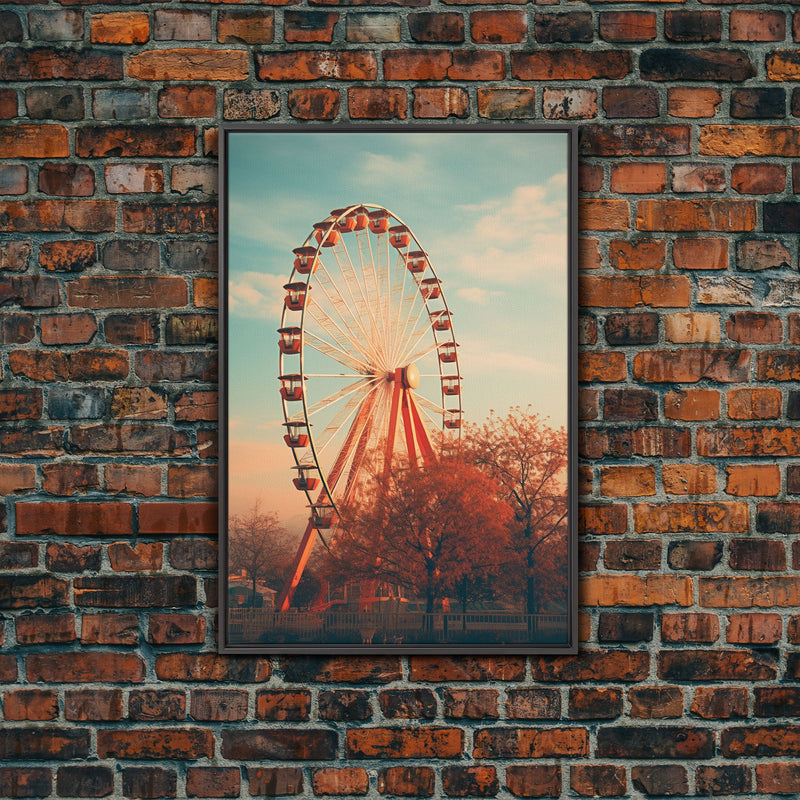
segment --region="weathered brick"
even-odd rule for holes
[[[211,41],[211,14],[207,12],[181,9],[156,9],[154,22],[153,39],[157,41]]]
[[[92,689],[88,690],[65,690],[64,712],[66,720],[79,721],[116,721],[121,719],[123,710],[122,693],[120,689]]]
[[[351,87],[348,91],[348,108],[351,118],[358,119],[405,119],[407,111],[407,98],[405,89],[395,88]]]
[[[173,770],[169,770],[158,767],[124,767],[122,771],[122,782],[123,792],[126,797],[151,800],[155,798],[174,798],[177,794],[177,773]]]
[[[740,88],[732,90],[730,110],[731,117],[739,119],[779,119],[784,117],[786,113],[786,97],[783,88],[749,89]]]
[[[378,788],[381,793],[403,796],[418,796],[429,797],[434,794],[435,774],[433,768],[426,766],[399,766],[380,769],[378,777]]]
[[[719,563],[722,555],[722,544],[718,541],[682,541],[670,542],[668,553],[668,562],[670,567],[677,570],[695,570],[699,571],[710,570]]]
[[[128,77],[148,81],[205,80],[230,81],[244,80],[249,77],[248,53],[244,50],[230,49],[215,50],[195,48],[138,51],[126,57],[126,70]]]
[[[784,189],[786,182],[786,170],[782,164],[775,164],[763,163],[761,164],[735,164],[731,171],[731,187],[736,191],[742,194],[768,194],[780,192]]]
[[[101,80],[117,81],[123,79],[123,62],[120,54],[101,52],[89,48],[83,49],[36,47],[29,49],[12,47],[4,49],[0,55],[0,79],[9,81],[66,80],[88,81]]]
[[[488,658],[480,656],[412,656],[410,660],[410,681],[471,681],[486,680],[491,675],[493,680],[521,680],[524,674],[524,659],[518,657]]]
[[[444,717],[449,718],[459,718],[476,719],[495,718],[499,716],[498,707],[498,692],[493,689],[446,689],[444,693]]]
[[[198,728],[160,728],[156,730],[144,728],[129,728],[127,729],[109,729],[99,730],[97,734],[97,751],[100,758],[145,759],[194,759],[213,756],[214,734],[209,730]]]
[[[588,756],[588,734],[585,729],[574,727],[529,728],[513,727],[495,727],[476,730],[473,757],[478,758],[549,758],[563,756]]]
[[[780,11],[754,11],[733,9],[730,16],[730,40],[751,42],[764,41],[783,41],[786,33],[786,22],[785,15]]]
[[[434,88],[414,88],[413,93],[413,114],[415,118],[432,118],[463,117],[467,116],[469,108],[469,100],[467,92],[463,89],[458,87],[448,88],[432,87]],[[352,93],[356,89],[350,89],[349,99],[352,99]],[[351,117],[353,115],[351,102]]]
[[[157,644],[201,644],[205,639],[206,624],[204,618],[192,614],[162,613],[154,613],[149,615],[148,628],[148,641]]]
[[[696,785],[698,793],[706,795],[744,794],[750,790],[752,784],[751,767],[743,764],[724,764],[717,766],[698,766],[696,773]]]
[[[651,641],[653,637],[654,617],[652,613],[636,612],[604,612],[599,615],[598,632],[598,642],[630,642]]]
[[[578,42],[592,42],[592,16],[590,12],[574,12],[565,14],[536,13],[534,23],[534,33],[537,41],[541,43],[550,43],[561,42],[565,43]]]
[[[274,38],[274,15],[272,11],[259,9],[258,11],[244,10],[219,10],[217,24],[217,39],[220,43],[247,44],[260,44],[272,42]]]
[[[721,14],[717,11],[700,11],[666,10],[665,15],[665,35],[668,40],[679,42],[700,42],[721,41]]]
[[[546,80],[562,80],[621,79],[630,73],[632,68],[630,53],[619,50],[600,50],[594,51],[571,49],[541,50],[533,52],[511,52],[511,76],[521,81]]]
[[[713,117],[722,101],[722,94],[719,89],[709,88],[672,87],[668,89],[668,111],[671,116],[696,119]]]
[[[141,683],[144,679],[145,669],[143,660],[136,654],[105,652],[63,652],[26,655],[26,670],[29,681],[49,683],[84,683],[88,682],[117,683]]]
[[[459,43],[465,40],[464,28],[464,19],[461,14],[454,12],[441,12],[437,13],[423,12],[413,12],[408,15],[407,20],[410,36],[415,42],[432,43]]]
[[[83,728],[59,729],[54,727],[9,727],[0,732],[0,756],[5,760],[35,759],[40,760],[68,760],[89,757],[90,731]]]
[[[148,40],[150,33],[149,16],[144,12],[111,12],[110,13],[92,14],[90,24],[90,37],[92,42],[106,44],[141,44]]]
[[[613,151],[618,156],[654,156],[685,155],[690,153],[690,126],[682,124],[669,125],[649,124],[629,124],[595,125],[589,124],[582,127],[579,142],[579,152],[584,155],[604,156]]]
[[[351,50],[349,51],[300,51],[265,53],[256,54],[256,75],[259,80],[272,81],[295,81],[324,79],[347,80],[375,80],[377,76],[377,61],[374,54],[368,51]],[[237,51],[245,55],[245,51]]]
[[[719,621],[716,615],[707,613],[669,613],[662,616],[662,638],[665,642],[676,643],[688,643],[695,642],[710,643],[716,641],[719,636]]]
[[[627,788],[626,768],[609,765],[582,764],[570,766],[570,785],[573,791],[581,796],[598,797],[613,797],[625,795]]]
[[[223,731],[221,750],[223,757],[246,761],[270,759],[293,760],[332,760],[336,753],[336,733],[331,730],[305,728],[296,730],[284,728],[282,729],[255,729],[239,730],[231,729]],[[350,730],[349,734],[364,734],[363,730]]]
[[[486,44],[524,42],[527,32],[527,17],[523,11],[513,10],[509,11],[474,11],[469,14],[471,40],[477,43]]]
[[[232,767],[202,767],[197,766],[188,768],[186,778],[186,792],[189,797],[238,797],[240,793],[241,778],[239,769]]]
[[[370,719],[372,715],[372,710],[367,693],[360,690],[325,690],[318,693],[318,711],[320,719],[335,720],[363,720]]]
[[[601,757],[622,758],[644,758],[709,759],[714,753],[714,733],[704,728],[685,726],[661,726],[652,728],[621,726],[608,726],[597,731],[597,755]]]
[[[569,692],[569,718],[574,720],[599,719],[614,719],[622,714],[622,692],[618,688],[605,688],[572,688]]]
[[[520,797],[560,797],[562,787],[561,768],[557,765],[508,765],[506,772],[506,778],[509,791],[514,795]]]
[[[303,791],[303,773],[301,769],[290,767],[267,767],[263,768],[247,767],[247,773],[249,786],[252,793],[256,795],[268,795],[272,796],[283,795],[297,795]]]
[[[345,767],[343,768],[318,768],[312,770],[312,785],[315,795],[362,795],[367,794],[369,787],[369,775],[365,769],[358,767]]]
[[[481,117],[492,119],[520,119],[531,118],[535,116],[535,90],[531,88],[508,89],[502,88],[479,88],[477,93],[478,101],[478,112]]]

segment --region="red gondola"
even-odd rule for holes
[[[284,301],[287,308],[291,310],[298,311],[302,310],[305,304],[307,289],[306,283],[301,282],[290,283],[286,284],[282,287],[287,291]]]
[[[313,246],[304,246],[293,249],[293,252],[296,256],[294,266],[298,273],[305,275],[311,273],[316,266],[314,257],[316,250]]]
[[[285,444],[292,448],[302,448],[307,446],[309,441],[309,437],[306,431],[306,424],[303,422],[285,422],[284,424],[287,428],[287,433],[284,437]]]
[[[339,231],[334,227],[332,229],[330,220],[314,223],[316,241],[324,247],[331,247],[338,243],[341,235]]]
[[[457,429],[461,428],[461,412],[458,410],[448,410],[444,419],[444,426],[449,429]]]
[[[369,212],[369,228],[372,233],[377,234],[386,232],[389,228],[389,217],[386,211],[382,210]]]
[[[420,284],[420,291],[424,299],[429,300],[438,299],[441,295],[441,288],[438,278],[429,278],[421,281]]]
[[[316,505],[312,507],[312,523],[315,528],[320,529],[328,529],[332,527],[337,520],[334,507],[330,505]]]
[[[293,479],[293,484],[298,490],[309,491],[313,491],[319,484],[319,478],[314,477],[312,473],[316,471],[316,465],[298,465],[294,468],[298,470],[298,477]]]
[[[407,265],[408,270],[413,274],[420,274],[424,272],[427,266],[427,257],[423,251],[413,251],[408,254]]]
[[[457,344],[454,342],[447,342],[442,344],[439,350],[439,360],[443,363],[452,363],[456,361],[456,352]]]
[[[450,312],[446,310],[433,312],[431,316],[433,319],[432,325],[435,330],[440,331],[449,330],[451,327]]]
[[[446,395],[456,395],[460,394],[461,387],[460,380],[460,376],[454,375],[456,376],[443,376],[442,381],[443,393]]]
[[[297,401],[302,399],[303,395],[303,391],[302,376],[298,374],[287,374],[279,377],[281,384],[281,388],[280,392],[282,397],[288,401]]]
[[[278,333],[280,334],[279,345],[280,352],[284,354],[299,354],[301,347],[301,329],[298,327],[287,327],[278,329]]]
[[[389,228],[390,238],[390,244],[394,247],[398,249],[404,248],[408,246],[410,239],[410,234],[406,226],[402,225],[399,225]]]

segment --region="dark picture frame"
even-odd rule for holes
[[[220,578],[218,643],[221,653],[577,653],[577,129],[567,126],[297,126],[225,124],[220,126]]]

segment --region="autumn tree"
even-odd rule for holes
[[[279,575],[287,560],[285,537],[287,531],[281,526],[277,514],[261,511],[260,503],[257,499],[247,512],[231,516],[229,524],[229,569],[245,571],[252,583],[251,603],[255,604],[256,584],[258,580],[274,579]]]
[[[393,468],[389,475],[373,478],[359,500],[343,510],[343,519],[331,543],[327,572],[331,580],[383,581],[401,587],[411,595],[425,599],[426,613],[433,613],[436,601],[455,594],[471,576],[484,578],[500,570],[511,511],[507,504],[498,498],[498,487],[490,476],[460,459],[447,457],[424,467]]]
[[[499,484],[503,497],[513,508],[512,551],[517,553],[522,571],[527,614],[537,614],[544,596],[557,593],[544,590],[546,585],[555,584],[561,588],[560,596],[566,598],[566,569],[554,570],[554,555],[564,548],[545,547],[552,539],[561,538],[566,543],[568,506],[566,473],[568,450],[567,432],[564,428],[553,428],[539,415],[515,406],[503,419],[492,414],[483,426],[471,425],[465,428],[465,456]]]

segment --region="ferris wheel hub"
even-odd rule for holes
[[[420,380],[420,373],[418,368],[415,363],[409,363],[402,371],[404,385],[408,388],[413,389],[419,388]]]

